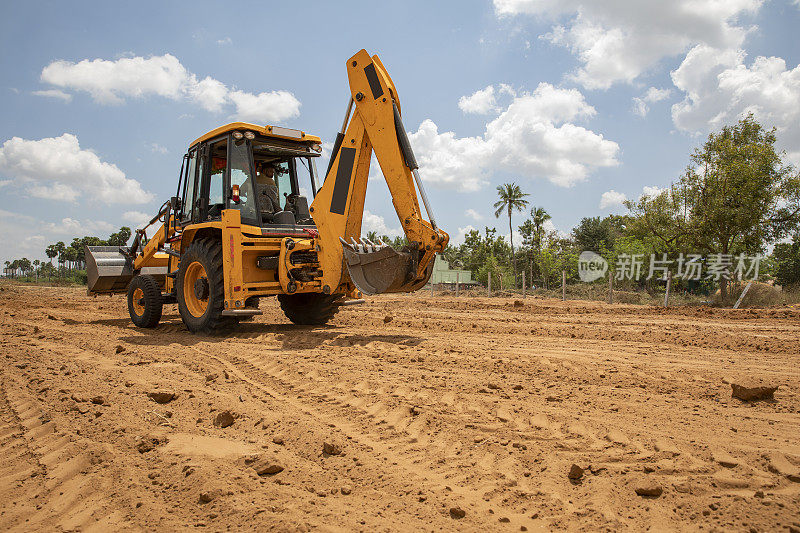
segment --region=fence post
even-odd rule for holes
[[[526,278],[524,270],[522,273],[522,297],[525,298],[526,296]]]
[[[566,301],[566,271],[562,269],[562,301]]]
[[[487,296],[491,297],[491,273],[490,270],[487,274],[488,281],[487,288]]]
[[[667,273],[666,288],[664,302],[664,308],[668,307],[668,303],[670,290],[671,286],[671,277],[672,279],[671,271],[668,271]]]
[[[608,302],[609,304],[613,304],[613,279],[614,275],[613,271],[609,270],[609,285]]]
[[[459,272],[457,272],[456,275],[456,285],[455,294],[457,298],[459,295]]]

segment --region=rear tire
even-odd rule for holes
[[[337,302],[343,295],[327,295],[316,293],[300,293],[291,295],[283,294],[276,295],[284,313],[289,320],[296,324],[303,325],[323,325],[328,323],[339,310],[339,306]]]
[[[127,299],[129,314],[133,323],[138,327],[145,328],[153,328],[158,324],[162,316],[163,306],[163,301],[161,293],[161,289],[157,281],[151,275],[138,275],[133,278],[129,285],[127,293]]]
[[[176,290],[179,312],[184,323],[191,332],[210,332],[236,323],[235,319],[221,316],[224,306],[224,280],[221,242],[217,239],[208,238],[195,240],[182,255],[176,281]]]

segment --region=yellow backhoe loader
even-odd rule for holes
[[[160,320],[164,303],[177,303],[182,320],[191,332],[210,331],[260,313],[258,298],[276,295],[286,316],[294,323],[318,325],[328,322],[341,306],[359,300],[363,294],[416,291],[425,285],[431,276],[435,254],[447,246],[449,235],[437,227],[418,172],[418,166],[401,120],[401,107],[395,85],[378,57],[361,50],[346,62],[350,91],[344,123],[337,135],[324,181],[319,186],[315,158],[322,154],[321,138],[298,130],[236,122],[214,129],[193,142],[184,156],[175,196],[166,202],[146,227],[137,230],[131,247],[86,247],[88,294],[126,294],[131,320],[138,327],[155,327]],[[374,152],[391,193],[394,207],[410,244],[401,250],[360,238],[370,160]],[[422,216],[416,191],[422,198],[428,220]],[[148,238],[147,229],[159,222],[161,226]],[[314,199],[308,206],[307,191]]]

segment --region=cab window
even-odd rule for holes
[[[274,162],[275,172],[275,181],[278,188],[278,195],[281,206],[285,205],[286,197],[293,194],[291,177],[289,163],[288,161]]]
[[[192,219],[192,215],[195,202],[195,194],[197,154],[196,150],[191,150],[188,154],[188,161],[186,173],[184,180],[184,185],[181,221],[188,221]]]
[[[250,158],[249,141],[241,139],[231,141],[229,154],[230,164],[230,187],[238,186],[239,190],[239,203],[231,202],[230,208],[239,208],[242,220],[249,220],[258,224],[256,200],[253,188],[252,170]]]
[[[210,156],[210,171],[208,195],[208,215],[213,218],[219,217],[224,207],[224,192],[225,174],[227,166],[227,140],[221,140],[211,145]]]

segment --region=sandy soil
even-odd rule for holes
[[[344,308],[328,328],[291,327],[271,299],[261,303],[264,314],[227,337],[188,334],[171,305],[156,330],[138,330],[130,324],[122,297],[90,299],[81,290],[0,285],[0,530],[174,530],[182,528],[352,531],[461,529],[474,531],[601,530],[800,530],[800,310],[679,310],[557,301],[408,296],[377,296],[361,306]],[[731,398],[730,381],[779,384],[773,402],[746,403]],[[233,415],[233,424],[223,428],[214,423],[226,409]],[[162,391],[173,400],[162,404],[147,396]]]

